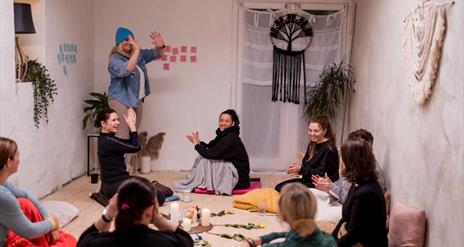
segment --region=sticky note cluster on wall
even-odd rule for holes
[[[176,47],[174,47],[170,45],[166,45],[165,49],[164,50],[164,54],[161,58],[161,61],[163,61],[163,69],[166,70],[170,70],[171,66],[169,65],[172,63],[196,63],[198,60],[197,55],[198,57],[198,48],[195,46],[191,46],[183,45]]]
[[[63,43],[59,44],[59,52],[57,55],[57,59],[60,65],[62,65],[63,69],[63,73],[68,76],[68,70],[67,65],[73,64],[77,62],[77,54],[78,48],[77,50],[77,45],[72,43]]]

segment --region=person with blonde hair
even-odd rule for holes
[[[276,232],[265,235],[255,239],[251,239],[243,242],[242,247],[254,246],[273,247],[311,246],[328,247],[338,247],[332,236],[320,230],[317,226],[314,218],[317,211],[317,204],[315,196],[312,193],[307,187],[300,183],[291,183],[286,185],[282,188],[281,195],[278,202],[279,211],[278,212],[278,218],[289,225],[291,231],[285,232]],[[285,238],[284,242],[272,243],[268,243],[277,238]]]
[[[22,190],[17,188],[11,183],[6,180],[17,171],[20,163],[20,159],[18,147],[15,141],[8,138],[0,137],[0,246],[73,246],[77,243],[74,237],[61,231],[57,220],[53,215],[49,214],[37,199],[33,196]]]

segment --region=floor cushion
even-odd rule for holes
[[[233,190],[232,193],[232,195],[241,195],[256,189],[262,188],[260,180],[259,179],[257,180],[251,180],[250,185],[250,187],[246,189]],[[203,189],[199,188],[195,188],[193,192],[195,193],[204,194],[214,194],[214,191],[212,190]]]
[[[408,206],[396,200],[392,205],[390,216],[389,229],[389,246],[402,247],[423,247],[424,243],[426,222],[426,218],[425,211],[421,209]]]
[[[78,216],[80,210],[73,205],[69,203],[62,201],[42,201],[41,203],[43,207],[47,210],[47,212],[51,214],[57,218],[60,224],[60,228],[64,227],[66,225]]]

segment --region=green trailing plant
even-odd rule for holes
[[[23,69],[26,71],[25,77],[24,81],[31,81],[33,84],[33,99],[34,103],[33,116],[33,120],[36,128],[39,128],[40,121],[43,117],[48,125],[48,111],[50,103],[54,103],[54,96],[57,95],[57,87],[55,82],[50,76],[46,67],[35,59],[36,60],[28,60]]]
[[[309,118],[313,116],[324,115],[334,119],[338,106],[345,100],[346,96],[350,96],[354,91],[354,85],[355,81],[353,77],[353,70],[351,66],[343,62],[339,63],[335,63],[325,66],[318,82],[307,89],[307,102],[304,108],[304,115]]]
[[[97,113],[106,107],[109,107],[108,101],[108,97],[106,93],[100,94],[102,93],[92,92],[88,94],[94,98],[83,100],[87,104],[84,108],[84,117],[82,121],[82,129],[85,129],[89,120],[93,121],[95,118]]]

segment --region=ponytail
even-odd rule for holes
[[[290,225],[292,229],[296,230],[301,237],[306,237],[312,234],[317,228],[316,221],[315,223],[314,219],[308,218],[303,218],[305,219],[300,219],[293,221]]]

